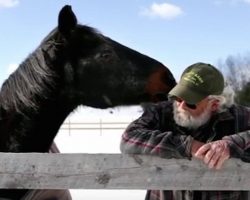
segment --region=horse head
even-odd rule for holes
[[[81,102],[78,103],[93,107],[102,108],[113,107],[119,105],[128,105],[137,104],[143,101],[157,101],[166,96],[169,90],[176,84],[172,74],[163,64],[149,57],[116,42],[100,33],[92,28],[77,24],[77,20],[75,15],[72,11],[70,6],[65,6],[60,12],[58,22],[58,30],[67,42],[66,52],[63,57],[67,60],[63,65],[64,73],[65,86],[72,85],[70,93],[74,93]]]

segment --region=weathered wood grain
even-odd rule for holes
[[[191,190],[250,190],[250,163],[244,163],[237,159],[230,159],[226,164],[223,169],[218,171],[208,169],[202,162],[195,160],[191,161],[182,159],[163,159],[155,157],[138,155],[106,154],[51,154],[29,153],[0,153],[0,188],[17,188],[40,189],[111,189],[140,189]]]

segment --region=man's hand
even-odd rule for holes
[[[226,160],[230,158],[230,154],[229,145],[228,141],[224,140],[219,140],[217,141],[211,142],[203,145],[198,149],[194,155],[194,157],[195,157],[204,161],[205,164],[207,164],[209,168],[221,169],[222,166]]]
[[[195,154],[199,148],[205,144],[205,143],[197,141],[198,140],[193,140],[191,147],[191,154],[194,158]]]

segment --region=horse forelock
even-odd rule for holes
[[[11,74],[7,80],[3,83],[0,94],[0,99],[1,105],[4,110],[12,110],[17,112],[22,113],[25,107],[28,107],[36,110],[38,105],[37,99],[42,98],[46,98],[49,91],[53,88],[54,82],[56,75],[51,68],[52,63],[54,54],[58,45],[57,41],[54,37],[56,36],[54,30],[49,37],[45,38],[39,47],[22,62],[19,66],[16,71]]]

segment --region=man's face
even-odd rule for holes
[[[183,127],[189,128],[192,129],[196,129],[201,126],[208,122],[211,116],[214,109],[214,104],[213,100],[209,100],[208,98],[205,98],[193,107],[188,104],[186,104],[184,100],[178,99],[175,100],[173,105],[174,109],[174,119],[177,124]]]

